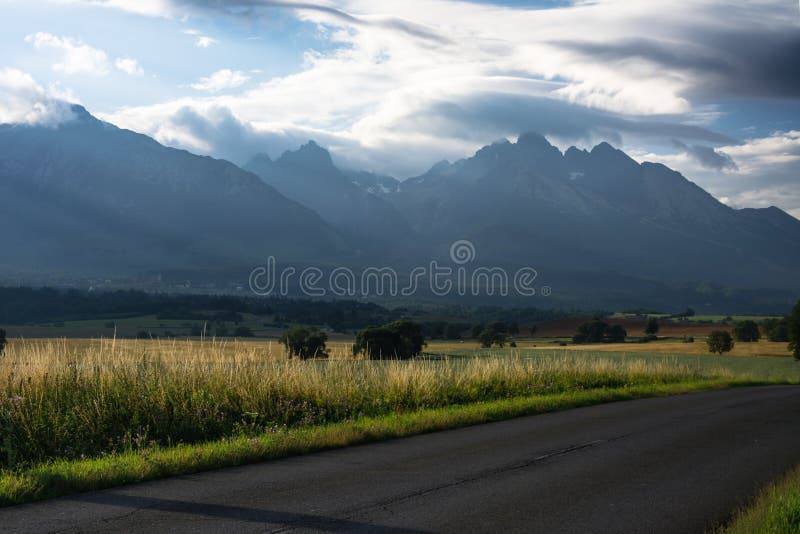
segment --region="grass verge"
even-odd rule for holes
[[[55,460],[19,470],[0,470],[0,507],[75,493],[102,489],[119,485],[280,458],[288,456],[472,425],[608,402],[712,390],[744,385],[756,385],[752,380],[721,380],[703,380],[674,383],[572,391],[554,394],[529,396],[372,417],[365,417],[326,425],[291,428],[285,431],[271,432],[252,437],[237,437],[202,443],[144,449],[87,459]]]
[[[727,526],[719,530],[719,534],[795,534],[800,531],[800,464],[778,481],[771,484],[761,491],[752,505],[739,511]]]

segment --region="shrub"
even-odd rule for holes
[[[688,336],[684,335],[683,340],[684,343],[694,343],[694,341],[695,341],[693,336]]]
[[[328,358],[326,343],[328,338],[326,333],[314,327],[307,328],[305,327],[297,326],[284,333],[280,339],[280,343],[283,344],[289,354],[289,358],[296,356],[303,360],[313,358]]]
[[[353,349],[353,354],[366,354],[369,359],[410,359],[420,354],[425,344],[421,326],[409,320],[399,320],[379,327],[369,327],[358,332]]]
[[[0,355],[2,355],[6,344],[7,343],[6,334],[5,330],[1,329],[0,330]]]
[[[757,342],[760,338],[760,331],[757,323],[751,320],[744,320],[737,323],[734,328],[734,336],[737,342]]]
[[[709,352],[720,354],[731,351],[734,346],[734,342],[729,332],[722,330],[711,331],[708,337],[707,342],[709,348]]]
[[[147,331],[141,330],[137,332],[136,337],[138,339],[148,339],[150,338],[150,334]]]

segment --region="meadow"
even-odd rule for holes
[[[11,503],[113,484],[235,464],[304,451],[606,401],[683,392],[748,383],[800,381],[800,364],[788,358],[583,351],[527,346],[499,349],[478,349],[474,343],[431,343],[424,357],[408,361],[372,361],[354,358],[349,342],[332,342],[329,360],[289,360],[279,344],[266,340],[127,340],[113,339],[85,340],[52,339],[12,340],[0,360],[0,503]],[[297,436],[304,436],[302,446],[297,446]],[[152,463],[155,453],[162,463]]]

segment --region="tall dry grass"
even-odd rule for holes
[[[64,340],[14,341],[0,359],[0,467],[15,467],[50,459],[100,455],[151,446],[204,441],[230,436],[275,431],[294,426],[324,424],[370,415],[407,412],[418,409],[537,394],[699,380],[711,377],[674,362],[623,361],[553,354],[552,358],[522,359],[514,352],[473,359],[393,361],[372,361],[353,359],[348,346],[334,348],[331,359],[318,361],[287,360],[281,347],[270,343],[200,341],[108,340],[77,342]]]

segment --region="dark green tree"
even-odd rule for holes
[[[627,336],[627,331],[620,325],[613,325],[607,329],[604,341],[612,343],[623,343]]]
[[[730,352],[734,346],[734,341],[729,332],[722,330],[711,331],[708,337],[707,342],[709,348],[709,352],[714,353],[721,354],[725,352]]]
[[[283,344],[289,354],[290,359],[296,356],[303,360],[313,358],[328,358],[326,343],[328,338],[326,333],[314,327],[308,327],[296,326],[283,333],[279,343]]]
[[[483,348],[489,348],[494,345],[496,345],[501,348],[506,344],[506,335],[492,328],[488,328],[479,334],[478,341]]]
[[[735,340],[739,342],[757,342],[761,336],[758,325],[755,321],[749,320],[744,320],[738,322],[733,329]]]
[[[606,332],[608,325],[604,322],[597,319],[582,324],[578,326],[572,340],[576,344],[599,343],[604,341]]]
[[[645,334],[650,335],[655,335],[658,333],[660,326],[657,318],[652,317],[647,320],[645,330]]]
[[[583,344],[607,342],[617,343],[624,342],[627,336],[627,331],[620,325],[616,325],[610,326],[606,323],[598,319],[593,320],[579,325],[573,337],[573,343],[578,344]]]
[[[795,359],[800,360],[800,301],[798,301],[787,319],[787,326],[789,345],[789,349],[794,355]]]
[[[404,319],[376,327],[369,327],[358,332],[353,349],[354,354],[365,354],[370,359],[408,359],[418,356],[425,345],[425,341],[421,326],[409,320]]]
[[[770,318],[762,321],[762,329],[765,336],[767,337],[768,341],[775,342],[788,342],[788,324],[786,318]]]

